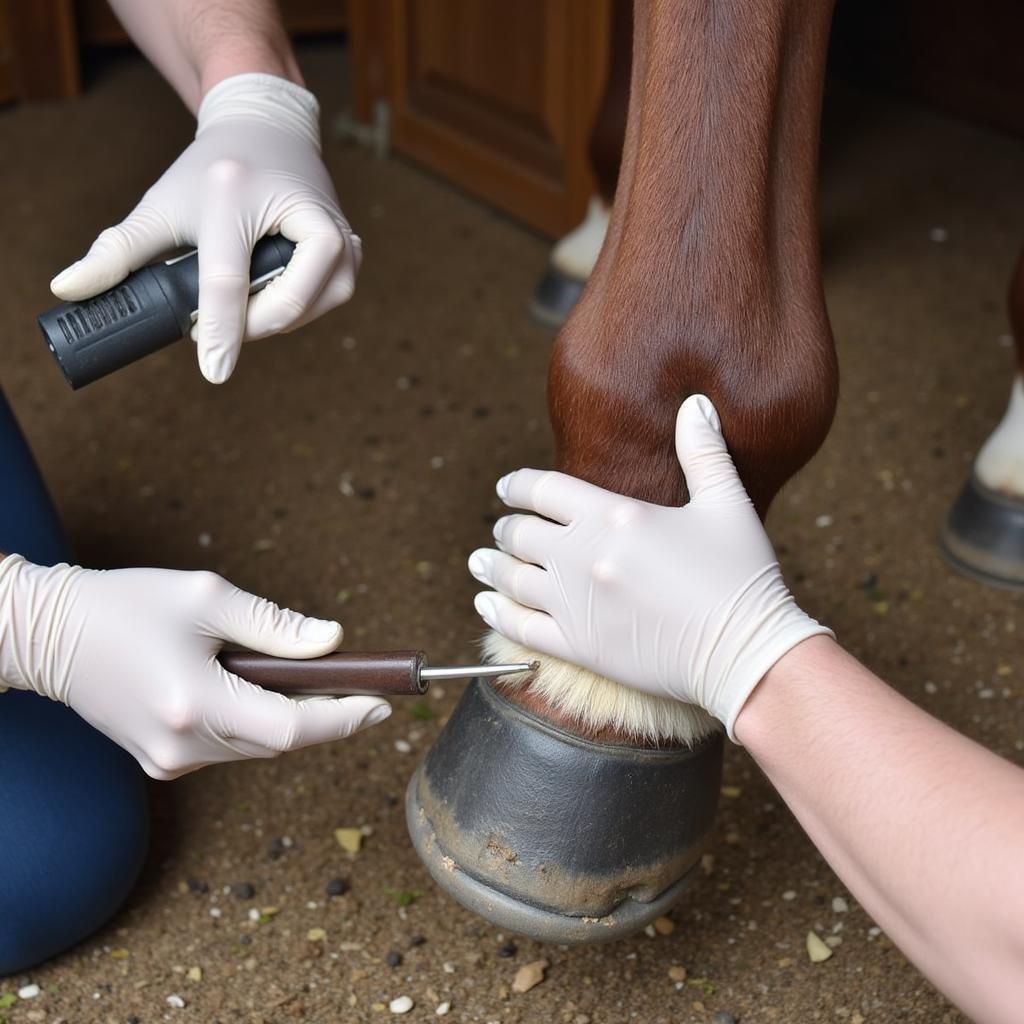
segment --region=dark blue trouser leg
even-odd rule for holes
[[[24,970],[72,946],[100,927],[118,909],[138,875],[146,849],[147,819],[143,774],[133,758],[64,706],[28,692],[10,691],[0,694],[0,975]],[[8,406],[0,392],[0,549],[44,565],[72,559],[40,474]]]

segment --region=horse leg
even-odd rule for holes
[[[829,5],[805,0],[637,0],[631,97],[623,161],[607,240],[590,281],[555,345],[548,392],[560,468],[614,490],[662,504],[685,502],[686,488],[673,451],[673,423],[685,396],[702,391],[714,400],[741,475],[762,515],[779,487],[812,455],[827,433],[836,401],[837,369],[820,283],[816,215],[817,142]],[[464,903],[503,927],[560,942],[614,939],[663,913],[687,883],[710,832],[720,780],[721,734],[701,710],[645,695],[491,635],[486,643],[491,657],[521,656],[541,662],[535,674],[506,686],[472,685],[409,786],[408,818],[414,842],[436,880]]]
[[[582,292],[593,269],[606,235],[622,157],[629,91],[632,42],[632,0],[613,0],[610,33],[608,79],[589,139],[589,158],[597,189],[590,199],[584,220],[554,245],[550,254],[548,265],[531,298],[530,311],[535,319],[546,326],[557,328],[561,326]]]
[[[942,549],[954,567],[968,575],[997,586],[1024,588],[1024,253],[1023,249],[1012,276],[1009,291],[1009,315],[1016,342],[1017,364],[1006,414],[978,452],[971,476],[950,512],[942,537]]]

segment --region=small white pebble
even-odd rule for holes
[[[832,516],[827,514],[823,514],[816,517],[815,524],[818,528],[826,528],[832,525],[834,521]]]
[[[359,826],[360,831],[361,835],[365,837],[369,837],[373,835],[374,831],[373,826],[368,824],[364,824]]]
[[[990,688],[983,688],[978,691],[978,697],[981,699],[992,699],[995,695],[995,691]]]
[[[258,908],[253,907],[248,909],[248,917],[250,921],[258,922],[261,916],[260,912]]]
[[[319,908],[319,904],[315,901],[311,900],[306,903],[307,909],[312,910],[316,910]]]
[[[41,990],[38,984],[33,983],[24,986],[18,990],[18,994],[19,998],[25,1000],[35,998],[40,994]]]
[[[445,464],[445,460],[443,456],[435,456],[430,459],[430,464],[431,468],[436,469],[442,468]]]
[[[438,1016],[444,1016],[448,1014],[451,1008],[451,1004],[450,1001],[444,1001],[437,1006],[434,1013]]]
[[[825,938],[825,944],[830,948],[836,948],[841,945],[843,941],[842,937],[835,935],[830,935]]]
[[[795,900],[798,894],[793,890],[788,890],[782,893],[782,899],[787,902]]]
[[[411,997],[407,996],[401,996],[392,1000],[389,1004],[390,1012],[397,1015],[408,1013],[413,1008],[414,1003]]]
[[[185,1000],[180,995],[172,994],[166,998],[166,1001],[169,1006],[180,1009],[185,1008],[186,1004]]]
[[[293,839],[286,835],[280,838],[280,842],[283,847],[288,848],[293,847],[294,843]]]
[[[924,685],[924,689],[926,693],[931,694],[937,693],[938,689],[937,685],[931,681],[927,681]]]
[[[832,909],[834,913],[845,913],[849,911],[849,906],[846,900],[842,897],[835,897],[832,901]]]
[[[214,906],[209,908],[209,912],[212,917],[216,918],[220,918],[222,915],[222,910],[218,907]]]
[[[408,741],[401,739],[394,740],[394,748],[400,753],[407,754],[412,752],[412,746]]]
[[[450,962],[443,962],[443,969],[445,973],[451,974],[455,973],[456,968],[454,964]]]
[[[212,539],[211,534],[207,532],[203,532],[198,535],[197,541],[199,546],[203,548],[207,548],[211,545]]]
[[[949,237],[949,233],[946,228],[939,226],[935,226],[930,229],[928,235],[931,242],[940,244],[946,242]]]
[[[656,938],[656,932],[653,924],[649,924],[644,928],[644,932],[648,937],[652,938]]]
[[[878,937],[881,933],[881,928],[878,926],[873,926],[868,929],[868,933],[869,938],[873,939]]]

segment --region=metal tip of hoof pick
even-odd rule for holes
[[[476,665],[466,666],[425,668],[421,670],[420,677],[425,680],[468,678],[476,678],[485,677],[490,678],[512,674],[519,674],[534,671],[539,667],[539,662],[524,663],[493,665]]]

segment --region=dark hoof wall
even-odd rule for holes
[[[669,910],[692,880],[711,833],[720,786],[723,739],[717,731],[691,748],[651,749],[585,740],[515,705],[487,685],[474,680],[410,782],[406,797],[407,820],[414,846],[436,882],[470,910],[506,930],[554,943],[588,943],[614,940],[633,933]]]
[[[942,552],[953,567],[963,574],[990,585],[1014,589],[1024,589],[1024,500],[991,491],[972,476],[955,502],[942,533],[940,543]]]
[[[543,326],[557,329],[562,326],[585,287],[586,281],[568,275],[549,263],[529,302],[529,310],[532,317]]]

